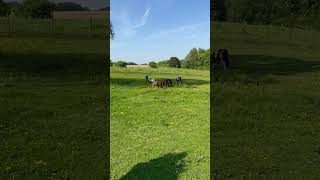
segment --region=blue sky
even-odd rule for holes
[[[115,39],[111,41],[111,60],[116,61],[121,60],[139,63],[146,63],[153,60],[156,61],[167,59],[173,56],[183,59],[193,47],[206,49],[210,47],[210,0],[111,0],[111,20],[113,24],[115,32]]]

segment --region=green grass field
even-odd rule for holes
[[[212,27],[214,31],[212,48],[225,47],[230,50],[232,67],[230,71],[221,75],[215,83],[214,94],[214,131],[212,135],[214,144],[214,175],[219,179],[260,179],[265,176],[274,179],[284,178],[313,179],[320,176],[320,118],[320,50],[320,32],[267,26],[253,26],[229,23],[217,23]],[[18,33],[19,37],[2,35],[0,41],[0,179],[102,179],[106,177],[106,153],[107,149],[106,112],[106,103],[105,64],[107,44],[105,38],[93,38],[89,36],[69,36],[62,33],[58,37],[49,35],[33,36]],[[209,132],[209,71],[164,69],[156,70],[131,70],[111,68],[111,179],[209,179],[209,161],[210,157]],[[156,78],[175,78],[179,73],[184,81],[182,86],[161,89],[151,88],[143,81],[146,73]]]
[[[208,71],[163,68],[159,69],[131,69],[111,68],[111,136],[111,179],[209,179],[210,145],[209,129],[210,125],[209,115],[209,89],[210,79]],[[183,85],[166,88],[152,88],[150,84],[147,84],[144,78],[144,74],[148,74],[154,78],[168,78],[175,79],[179,74],[183,79]]]
[[[214,34],[211,48],[225,47],[230,50],[232,67],[230,71],[221,75],[219,80],[215,82],[214,95],[215,108],[213,113],[215,118],[213,138],[214,146],[213,150],[214,174],[217,179],[262,179],[267,177],[271,179],[303,179],[314,179],[320,177],[320,100],[320,59],[319,44],[320,33],[313,31],[305,31],[298,29],[290,29],[268,26],[258,26],[228,23],[214,23],[212,26]]]
[[[0,147],[0,179],[102,179],[107,176],[106,165],[107,142],[106,119],[106,87],[105,79],[106,73],[105,68],[107,53],[106,40],[83,37],[73,38],[66,36],[62,38],[42,37],[31,37],[1,37],[0,44]]]

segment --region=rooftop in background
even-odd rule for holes
[[[149,65],[147,64],[142,64],[138,65],[126,65],[127,69],[129,67],[144,68],[149,68]]]

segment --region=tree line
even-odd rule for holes
[[[184,59],[180,59],[176,57],[171,57],[170,59],[157,62],[153,61],[149,62],[149,66],[152,68],[163,67],[182,68],[193,69],[209,69],[210,67],[210,49],[194,48],[189,51],[189,52]],[[132,62],[118,61],[116,62],[112,62],[111,65],[117,67],[126,67],[126,65],[136,65],[136,63]]]
[[[212,4],[211,3],[212,18],[217,21],[243,22],[251,24],[276,24],[280,23],[286,25],[295,25],[298,23],[303,23],[299,20],[309,21],[310,26],[312,20],[319,20],[320,14],[320,0],[255,0],[214,0]]]
[[[11,14],[13,14],[17,16],[22,16],[28,18],[52,18],[52,12],[55,11],[86,11],[90,9],[79,4],[71,2],[63,2],[55,3],[51,2],[48,0],[25,0],[21,3],[16,2],[12,2],[6,3],[2,0],[0,0],[0,16],[7,16]],[[103,10],[108,10],[108,8],[101,8],[100,10],[105,11]]]

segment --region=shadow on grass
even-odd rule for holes
[[[111,84],[122,86],[137,87],[151,87],[151,84],[145,80],[143,76],[139,79],[135,78],[111,78]],[[182,81],[182,85],[185,86],[190,86],[207,84],[211,83],[209,81],[193,79],[183,79]],[[173,86],[177,86],[180,85],[176,83],[174,79],[170,79],[173,81]]]
[[[214,67],[213,77],[214,81],[212,82],[238,82],[244,84],[270,84],[279,83],[279,79],[273,75],[279,75],[288,76],[306,72],[315,72],[320,71],[320,62],[312,61],[307,61],[299,59],[291,58],[280,57],[259,55],[233,55],[231,58],[231,68],[227,71],[223,71],[220,66]]]
[[[171,153],[155,159],[153,159],[147,162],[139,163],[132,168],[127,174],[120,178],[120,180],[163,180],[161,179],[169,180],[173,180],[178,179],[178,176],[184,171],[185,167],[185,161],[184,159],[187,155],[186,151],[182,153]]]
[[[299,73],[320,71],[320,62],[310,61],[301,60],[301,59],[282,57],[269,56],[259,55],[232,55],[231,60],[232,69],[240,73],[244,73],[250,75],[258,76],[262,76],[270,74],[277,75],[293,75]]]
[[[53,54],[37,53],[14,53],[6,54],[2,53],[0,56],[0,69],[2,72],[6,72],[23,73],[27,75],[39,75],[42,77],[52,77],[81,76],[83,77],[94,74],[98,76],[105,75],[106,73],[106,62],[105,60],[107,56],[106,54],[92,53],[57,53]]]

